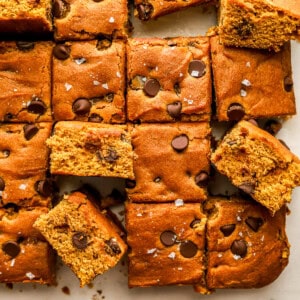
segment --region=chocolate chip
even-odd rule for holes
[[[181,92],[181,89],[179,83],[176,83],[174,86],[174,90],[177,96],[178,95],[179,96]]]
[[[230,236],[233,232],[235,230],[236,226],[235,224],[230,224],[226,225],[223,225],[220,229],[224,236],[226,237]]]
[[[173,118],[175,118],[179,117],[182,109],[182,105],[180,101],[177,101],[167,105],[167,111],[169,115]]]
[[[13,241],[6,241],[2,246],[2,250],[11,257],[13,258],[17,257],[20,252],[20,247],[17,242]]]
[[[108,156],[107,154],[104,158],[107,162],[112,163],[116,161],[119,157],[116,150],[112,149],[109,149],[108,152]]]
[[[282,127],[282,125],[280,121],[273,119],[269,120],[265,123],[265,124],[263,128],[265,130],[270,133],[270,134],[275,135],[279,132]]]
[[[75,100],[73,104],[72,109],[74,113],[81,116],[85,115],[89,113],[91,108],[91,104],[89,100],[84,98],[80,98],[80,99]]]
[[[293,80],[291,76],[286,76],[284,79],[284,85],[285,91],[290,92],[293,90]]]
[[[17,48],[22,51],[28,51],[33,49],[35,45],[35,43],[34,42],[26,41],[17,41],[16,44]]]
[[[253,231],[258,232],[258,230],[263,224],[263,220],[261,218],[249,217],[245,220],[245,222]]]
[[[140,20],[145,21],[149,20],[153,11],[153,6],[151,4],[145,3],[147,4],[139,4],[137,7],[138,15]]]
[[[231,252],[235,255],[237,255],[241,257],[242,258],[246,256],[247,252],[247,243],[243,240],[236,240],[232,243],[231,248]]]
[[[62,44],[57,44],[53,49],[53,54],[57,59],[62,60],[67,60],[65,59],[69,58],[71,50],[70,46],[69,46]]]
[[[11,202],[6,204],[2,207],[8,212],[11,211],[11,212],[16,213],[19,211],[19,206],[17,204],[13,203],[12,204]]]
[[[160,236],[160,240],[162,243],[164,245],[168,247],[174,245],[176,241],[177,237],[177,235],[172,231],[166,231],[162,232]]]
[[[4,121],[6,122],[10,122],[14,117],[15,116],[11,113],[6,113],[4,117]]]
[[[195,256],[198,250],[198,248],[196,244],[195,244],[191,241],[188,240],[183,242],[180,245],[180,252],[182,256],[186,258],[190,258]]]
[[[47,108],[44,102],[38,98],[36,98],[32,100],[27,107],[28,112],[36,114],[43,115],[45,112]]]
[[[259,127],[257,121],[254,119],[249,119],[248,122],[249,122],[253,125],[257,127]]]
[[[4,179],[0,177],[0,191],[3,191],[5,188],[5,183]]]
[[[50,181],[50,180],[45,179],[47,180],[42,180],[37,182],[36,185],[36,189],[38,193],[44,197],[49,197],[53,192],[53,185]]]
[[[190,223],[190,227],[193,228],[198,224],[199,224],[201,223],[201,219],[195,219]]]
[[[88,244],[88,240],[87,235],[83,232],[77,232],[73,234],[72,239],[73,246],[78,249],[82,250],[86,248],[87,248]]]
[[[172,140],[171,144],[174,149],[174,150],[178,151],[182,151],[187,148],[189,143],[189,139],[188,139],[187,135],[183,134],[176,137]]]
[[[238,186],[239,190],[240,189],[244,192],[248,194],[253,194],[255,190],[255,184],[254,184],[250,182],[246,182]]]
[[[203,187],[203,186],[207,186],[207,185],[209,181],[209,176],[207,172],[203,171],[202,171],[196,175],[195,178],[195,182],[198,186]]]
[[[93,113],[89,116],[88,120],[89,122],[100,123],[103,121],[103,118],[99,115],[95,113]]]
[[[54,0],[52,6],[52,13],[55,18],[64,18],[67,14],[70,8],[68,3],[62,0]]]
[[[159,91],[160,89],[160,84],[157,79],[149,78],[151,79],[147,79],[144,85],[143,91],[150,97],[155,97]]]
[[[237,121],[241,120],[244,116],[245,115],[245,111],[242,105],[238,103],[234,103],[230,105],[227,111],[227,117],[232,121]]]
[[[192,60],[189,64],[188,70],[189,74],[193,77],[198,78],[202,77],[206,72],[206,67],[205,63],[201,60]]]
[[[112,44],[112,40],[111,39],[104,37],[106,38],[101,39],[100,38],[97,42],[96,48],[99,50],[104,50],[109,48]]]
[[[121,250],[119,244],[118,244],[116,239],[114,238],[112,238],[105,242],[109,247],[112,252],[112,253],[116,255],[121,253]]]
[[[39,129],[36,125],[32,124],[27,124],[23,126],[24,136],[27,141],[28,140],[32,139],[37,133],[39,130]]]
[[[136,185],[136,181],[134,180],[127,179],[126,178],[125,183],[126,188],[130,188],[130,189],[135,187]]]

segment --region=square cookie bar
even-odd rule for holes
[[[17,34],[22,33],[38,33],[38,34],[52,31],[51,6],[51,0],[40,0],[36,1],[20,0],[0,0],[0,32],[3,33]]]
[[[80,285],[83,286],[91,282],[96,276],[101,274],[115,266],[126,252],[127,248],[125,243],[119,235],[116,225],[112,225],[110,220],[83,194],[79,192],[75,192],[65,196],[63,200],[48,213],[43,215],[35,222],[34,227],[39,229],[65,263],[70,267],[80,280]]]
[[[185,8],[211,2],[211,0],[198,0],[184,1],[178,0],[174,1],[162,0],[135,0],[134,2],[135,6],[134,15],[144,22],[151,19],[155,19],[161,16],[172,13]]]
[[[52,42],[40,42],[4,41],[0,43],[0,87],[2,92],[0,96],[0,121],[11,122],[32,122],[51,121],[51,79],[51,62]]]
[[[231,288],[258,288],[266,285],[274,281],[281,273],[288,263],[289,251],[289,243],[285,232],[286,206],[282,207],[273,217],[269,214],[268,210],[253,201],[248,201],[236,198],[229,199],[215,198],[211,198],[205,205],[205,211],[208,212],[207,229],[207,271],[206,280],[208,289]]]
[[[126,36],[128,27],[128,9],[126,0],[103,0],[105,1],[97,0],[53,0],[54,36],[56,40],[90,40],[102,35],[108,35],[116,37],[122,37]]]
[[[56,45],[53,50],[53,86],[52,101],[54,117],[55,120],[75,120],[95,122],[114,123],[125,123],[125,44],[121,41],[112,41],[105,39],[100,41],[95,40],[91,41],[71,42]]]
[[[279,140],[267,132],[247,121],[243,120],[227,133],[212,155],[211,160],[219,172],[228,177],[233,184],[270,210],[271,214],[275,214],[284,204],[291,201],[291,194],[293,188],[300,185],[300,160]]]
[[[51,136],[52,123],[38,123],[34,124],[0,124],[0,207],[9,203],[14,203],[19,206],[49,206],[51,201],[52,187],[52,181],[47,178],[47,174],[49,154],[49,150],[46,145],[46,139]]]
[[[83,176],[93,176],[116,177],[133,179],[133,153],[129,134],[127,130],[127,125],[113,125],[74,121],[63,121],[55,123],[54,132],[51,138],[46,141],[51,150],[50,157],[50,172],[53,174]]]
[[[130,250],[128,257],[129,258],[128,281],[129,287],[140,287],[170,285],[179,285],[200,283],[204,283],[205,262],[204,260],[206,215],[203,213],[200,204],[186,204],[179,206],[174,205],[174,203],[154,204],[139,204],[127,203],[126,208],[126,220],[127,240]]]
[[[128,80],[127,103],[127,116],[130,121],[153,122],[168,122],[176,120],[185,121],[196,121],[209,120],[211,112],[211,80],[209,40],[207,37],[182,37],[170,39],[150,38],[141,38],[129,39],[127,46],[127,74]]]
[[[40,215],[48,212],[48,209],[44,207],[26,208],[21,208],[12,204],[0,209],[0,282],[10,283],[25,282],[44,284],[55,284],[55,258],[54,251],[39,232],[39,231],[33,228],[33,224]]]
[[[300,39],[300,6],[298,1],[294,1],[274,0],[270,1],[266,0],[221,0],[219,7],[219,33],[222,44],[240,47],[244,47],[255,48],[279,51],[281,46],[286,42],[292,39]]]
[[[271,51],[229,47],[224,46],[219,43],[219,36],[213,36],[211,42],[212,66],[216,99],[217,117],[219,121],[238,120],[242,118],[268,118],[292,115],[296,114],[295,98],[293,86],[290,43],[286,43],[280,52],[275,53]],[[276,101],[274,101],[274,93],[276,90]],[[226,69],[226,75],[223,73]]]
[[[183,123],[160,124],[149,124],[135,125],[131,132],[132,143],[134,151],[134,161],[133,166],[134,170],[135,180],[126,182],[128,196],[131,201],[136,202],[168,202],[180,199],[186,201],[200,202],[206,199],[207,195],[206,190],[210,169],[209,157],[210,155],[210,128],[208,122]]]

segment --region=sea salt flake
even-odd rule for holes
[[[144,50],[145,48],[145,51],[148,47],[148,45],[143,45],[144,46],[142,46]]]
[[[16,92],[19,90],[16,88],[14,88],[13,91]]]
[[[110,17],[109,22],[110,23],[114,23],[115,21],[114,17]]]
[[[247,62],[246,63],[246,67],[251,67],[251,63],[249,61]]]
[[[142,217],[142,213],[137,213],[136,216],[138,217]]]
[[[241,89],[240,94],[242,97],[246,97],[247,95],[247,91],[243,89]]]
[[[236,261],[237,260],[241,259],[241,256],[239,255],[234,254],[233,257]]]
[[[180,72],[179,77],[183,77],[183,73],[181,73]]]
[[[240,216],[236,216],[238,217],[236,218],[238,222],[242,221],[241,217]]]
[[[241,232],[240,232],[237,234],[241,237],[243,237],[243,233]]]
[[[180,207],[178,206],[183,206],[184,205],[184,201],[181,199],[177,199],[174,201],[175,205],[175,206]]]
[[[217,257],[219,258],[223,257],[223,254],[222,253],[218,253]]]
[[[193,100],[189,99],[187,102],[189,103],[187,104],[191,104],[189,105],[193,104]]]
[[[20,184],[19,187],[20,190],[26,190],[27,186],[27,184]]]
[[[174,259],[176,255],[176,253],[175,252],[171,252],[168,256],[169,258]]]
[[[25,274],[26,276],[27,277],[31,280],[35,278],[35,276],[32,272],[28,272]]]
[[[261,238],[262,243],[263,242],[265,237],[264,234]]]
[[[10,265],[12,267],[13,267],[15,263],[15,259],[12,259]]]
[[[3,191],[0,191],[0,198],[2,195]]]
[[[191,72],[191,76],[194,77],[199,77],[199,72],[200,71],[194,70]]]
[[[118,70],[116,73],[116,76],[119,78],[121,78],[121,74]]]
[[[86,59],[82,57],[80,58],[78,58],[74,59],[74,60],[77,65],[80,65],[86,62]]]
[[[100,82],[96,80],[94,80],[93,83],[93,85],[97,86],[100,85]]]
[[[67,83],[65,83],[65,87],[66,91],[67,91],[71,90],[73,86],[71,84]]]
[[[184,269],[181,267],[176,268],[180,271],[182,271]]]
[[[251,86],[251,82],[247,79],[243,79],[241,83],[243,83],[241,84],[247,87]]]
[[[105,89],[108,89],[108,85],[109,84],[105,83],[103,85],[102,83],[102,87]]]
[[[157,70],[159,69],[157,65],[155,68],[155,71],[159,71]]]
[[[148,250],[147,249],[147,254],[152,254],[156,252],[157,250],[157,248],[153,248]]]

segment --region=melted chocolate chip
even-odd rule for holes
[[[182,105],[180,101],[177,101],[167,105],[167,111],[169,115],[173,118],[175,118],[179,117],[182,109]]]
[[[242,105],[238,103],[234,103],[230,105],[227,111],[227,117],[232,121],[237,121],[241,120],[244,116],[245,115],[245,111]]]
[[[198,248],[196,244],[195,244],[191,241],[188,240],[183,242],[180,245],[180,252],[183,257],[187,258],[191,258],[195,256],[198,250]]]
[[[263,128],[265,130],[270,133],[270,134],[275,135],[279,132],[282,127],[282,125],[280,121],[273,119],[269,120],[265,123],[265,124]]]
[[[263,225],[263,220],[261,218],[249,217],[245,220],[245,222],[253,231],[258,232],[259,228]]]
[[[107,162],[112,163],[116,161],[119,157],[116,150],[112,149],[109,149],[108,151],[108,155],[103,158],[107,161]]]
[[[86,248],[87,248],[88,244],[88,240],[87,235],[83,232],[77,232],[73,234],[72,239],[73,246],[78,249],[82,250]]]
[[[163,232],[162,232],[160,236],[160,240],[162,243],[164,245],[168,247],[174,245],[176,243],[177,235],[172,231],[165,231]]]
[[[11,257],[13,258],[17,257],[20,252],[20,247],[17,242],[13,241],[6,241],[2,246],[2,250]]]
[[[83,116],[89,113],[91,108],[91,104],[89,100],[84,98],[80,98],[80,99],[75,100],[72,107],[73,112],[77,115]]]
[[[53,49],[53,53],[54,57],[55,57],[60,60],[67,60],[65,59],[69,58],[71,50],[70,46],[69,46],[62,44],[57,44]]]
[[[6,204],[2,207],[6,209],[4,210],[15,212],[15,213],[19,211],[19,206],[14,203],[8,203]]]
[[[143,91],[150,97],[155,97],[159,91],[161,86],[160,87],[160,83],[156,79],[150,78],[151,79],[147,79],[144,85]]]
[[[36,189],[39,194],[45,197],[49,197],[53,192],[53,184],[49,181],[51,180],[41,180],[36,183]]]
[[[103,121],[103,118],[99,115],[95,113],[93,113],[89,116],[88,120],[89,122],[100,123]]]
[[[178,151],[182,151],[186,149],[187,148],[189,143],[189,139],[188,139],[187,135],[183,134],[176,137],[172,140],[171,145],[172,146],[174,150]]]
[[[247,252],[247,243],[243,240],[236,240],[232,243],[231,248],[231,252],[235,255],[237,255],[241,257],[242,258],[246,256]]]
[[[230,236],[233,232],[235,230],[236,226],[235,224],[230,224],[226,225],[223,225],[220,229],[224,236],[226,237]]]
[[[193,228],[198,224],[199,224],[201,223],[201,219],[195,219],[190,223],[190,227]]]
[[[205,63],[201,60],[192,60],[189,64],[188,70],[189,74],[193,77],[198,78],[202,77],[206,72],[206,67]]]
[[[284,85],[285,91],[290,92],[293,90],[293,80],[291,76],[286,76],[284,79]]]
[[[5,182],[3,178],[1,176],[0,179],[0,191],[3,191],[5,188]]]
[[[32,100],[27,107],[28,112],[36,114],[43,115],[46,111],[47,108],[44,102],[38,98],[36,98]]]
[[[139,4],[137,7],[138,15],[140,20],[145,21],[149,20],[153,11],[153,6],[151,4],[145,3],[147,4]]]
[[[116,255],[121,253],[121,250],[119,244],[118,244],[116,239],[114,238],[113,238],[109,239],[109,240],[105,242],[108,247],[109,247],[111,251],[109,251]]]
[[[130,188],[130,189],[135,187],[136,185],[136,181],[134,180],[127,179],[126,178],[125,183],[126,188]]]
[[[24,132],[24,136],[26,140],[30,140],[31,139],[36,135],[39,130],[39,129],[36,125],[32,124],[25,124],[23,128]]]
[[[253,194],[255,190],[255,184],[254,184],[250,182],[246,182],[237,187],[240,189],[244,192],[248,194]]]
[[[29,51],[33,49],[35,45],[35,43],[34,42],[26,41],[17,41],[16,44],[17,48],[22,51]]]
[[[209,181],[209,176],[207,172],[203,171],[202,171],[196,175],[195,178],[195,182],[198,186],[203,187],[203,186],[207,186],[207,185]]]
[[[64,18],[67,14],[70,8],[68,3],[62,0],[54,0],[52,6],[52,13],[55,18]]]

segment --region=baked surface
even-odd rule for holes
[[[84,176],[94,176],[117,177],[133,179],[133,154],[130,136],[127,130],[127,125],[113,125],[74,121],[63,121],[56,123],[54,129],[54,133],[51,138],[46,141],[51,150],[50,157],[50,170],[52,174]]]
[[[129,39],[127,46],[127,75],[128,79],[127,102],[127,116],[130,121],[153,122],[168,122],[176,120],[185,121],[196,121],[209,120],[211,112],[211,76],[209,52],[209,39],[206,37],[181,37],[172,39],[148,38],[141,38]]]
[[[0,209],[0,282],[12,283],[23,282],[46,284],[55,284],[55,258],[54,251],[39,232],[33,228],[33,224],[40,215],[48,212],[48,208],[44,207],[26,208],[21,208],[11,205]]]
[[[5,33],[34,33],[49,32],[52,30],[51,9],[51,0],[27,1],[29,0],[0,0],[0,32]]]
[[[207,198],[206,185],[210,168],[209,160],[210,150],[210,128],[208,122],[192,123],[183,123],[182,122],[169,124],[148,124],[136,125],[132,128],[131,135],[132,143],[134,151],[134,161],[133,166],[135,178],[135,183],[127,186],[127,193],[130,200],[134,202],[169,202],[178,199],[183,199],[184,201],[201,202]]]
[[[20,206],[32,207],[33,206],[49,206],[51,199],[51,185],[46,175],[47,175],[49,150],[46,146],[46,141],[51,135],[52,123],[37,123],[34,125],[30,123],[31,131],[28,130],[28,124],[0,124],[0,207],[9,203],[14,203]]]
[[[52,100],[54,119],[59,121],[64,120],[74,120],[109,123],[125,123],[125,44],[121,41],[114,41],[104,40],[100,41],[94,40],[93,41],[69,42],[62,44],[57,44],[53,52],[53,76]]]
[[[83,0],[54,0],[54,22],[55,34],[54,36],[56,40],[90,40],[102,35],[110,35],[116,37],[123,37],[127,35],[128,19],[128,15],[127,0],[121,0],[90,1]]]
[[[39,230],[54,248],[65,263],[70,267],[80,280],[80,285],[83,286],[89,283],[98,275],[103,273],[116,265],[127,250],[127,246],[119,235],[118,231],[101,211],[83,194],[79,192],[75,192],[65,196],[63,200],[48,213],[43,215],[35,222],[34,227]]]
[[[11,122],[34,122],[51,121],[51,89],[50,85],[51,79],[51,60],[52,42],[42,42],[2,41],[0,44],[0,87],[2,91],[0,98],[0,121]]]
[[[205,265],[204,259],[205,231],[206,216],[203,213],[199,204],[185,204],[181,206],[177,206],[173,203],[155,204],[139,204],[127,203],[126,208],[126,228],[128,236],[127,241],[130,248],[129,257],[129,268],[128,281],[129,287],[138,287],[183,284],[190,284],[203,282]]]
[[[244,114],[243,118],[267,118],[290,115],[296,114],[295,95],[294,96],[291,62],[291,54],[290,43],[286,43],[280,52],[273,52],[261,50],[230,47],[223,46],[219,42],[219,36],[211,37],[212,68],[213,72],[217,112],[217,117],[219,121],[227,121],[236,115],[232,110],[232,105],[237,105],[241,106],[240,116]],[[274,91],[276,91],[276,101],[274,101]],[[226,70],[224,75],[224,69]]]
[[[291,193],[293,188],[300,185],[300,160],[279,140],[267,132],[247,121],[242,120],[231,130],[226,135],[211,156],[211,160],[219,172],[227,176],[233,184],[248,194],[254,199],[269,209],[270,213],[273,214],[283,206],[291,201]]]
[[[208,289],[231,288],[258,288],[266,285],[274,281],[280,274],[288,263],[289,251],[289,245],[285,231],[286,207],[284,206],[272,217],[266,209],[253,201],[249,201],[233,198],[229,200],[216,197],[205,203],[205,210],[208,214],[207,227],[207,273],[206,280]]]
[[[179,0],[174,1],[162,0],[135,0],[134,2],[135,6],[134,15],[143,21],[159,18],[158,17],[180,10],[189,7],[211,2],[210,0],[193,0],[189,1]]]
[[[240,47],[244,47],[266,49],[272,49],[278,52],[282,45],[292,39],[300,39],[300,9],[299,2],[295,0],[290,1],[278,0],[273,1],[269,0],[221,0],[219,8],[219,29],[220,39],[222,44]]]

